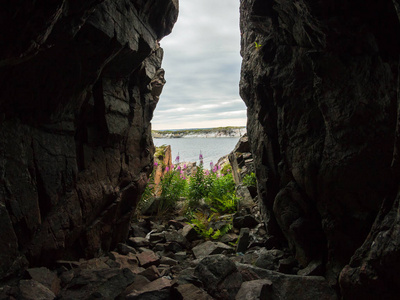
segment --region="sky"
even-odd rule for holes
[[[152,130],[198,128],[203,128],[227,126],[246,126],[246,107],[239,95],[239,86],[241,59],[240,54],[239,7],[239,0],[180,0],[178,20],[171,34],[163,38],[160,43],[164,51],[164,57],[162,65],[165,71],[165,78],[167,82],[160,97],[152,122]]]

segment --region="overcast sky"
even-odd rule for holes
[[[239,95],[239,85],[241,60],[240,52],[239,9],[239,0],[180,0],[180,10],[178,20],[171,34],[161,40],[161,46],[164,50],[164,58],[162,66],[165,70],[166,83],[155,111],[151,127],[156,130],[163,129],[202,128],[225,126],[246,126],[246,107]]]

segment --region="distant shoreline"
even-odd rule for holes
[[[152,130],[152,134],[153,138],[212,138],[235,137],[239,137],[243,136],[247,132],[245,127],[237,127],[230,126],[226,127],[207,128],[191,129],[167,130]]]

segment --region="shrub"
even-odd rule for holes
[[[213,181],[206,199],[207,204],[209,204],[213,211],[216,211],[220,213],[232,213],[236,210],[237,202],[237,198],[235,194],[235,183],[232,174],[229,173],[225,176],[216,177]]]
[[[232,217],[224,217],[221,219],[228,222],[219,229],[212,228],[217,220],[221,220],[220,214],[216,213],[212,213],[209,217],[204,213],[200,211],[194,212],[194,217],[195,218],[191,219],[192,224],[191,225],[196,231],[200,236],[207,240],[213,239],[217,239],[219,238],[228,232],[233,228],[232,221]]]
[[[159,211],[169,210],[175,207],[176,202],[183,196],[185,195],[187,186],[187,182],[181,175],[179,171],[173,168],[167,172],[161,179],[160,184],[161,191],[160,200]]]
[[[208,194],[213,183],[214,178],[209,176],[204,173],[203,166],[201,163],[200,166],[197,166],[195,174],[190,178],[188,190],[189,206],[192,206],[198,204],[199,200],[205,198]]]
[[[256,176],[252,171],[250,174],[246,174],[243,179],[242,181],[245,186],[256,186],[257,184]]]

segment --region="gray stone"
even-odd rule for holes
[[[192,226],[188,224],[189,225],[185,225],[182,230],[182,234],[186,239],[186,240],[190,242],[195,240],[198,239],[199,236],[195,229]]]
[[[137,253],[135,249],[134,248],[127,245],[123,243],[118,243],[117,245],[117,249],[118,253],[122,254],[123,255],[128,255],[130,253],[135,254]]]
[[[128,243],[130,246],[138,248],[139,247],[144,247],[149,245],[150,243],[148,239],[147,238],[139,237],[131,237],[128,239]]]
[[[169,265],[169,266],[173,266],[178,264],[178,261],[174,259],[164,256],[160,258],[160,264]]]
[[[19,283],[20,295],[21,299],[32,300],[52,300],[56,298],[55,294],[49,289],[40,283],[34,280],[21,280]]]
[[[318,276],[318,275],[322,276],[324,271],[324,266],[322,262],[323,261],[311,261],[307,266],[307,267],[298,271],[297,274],[303,276]]]
[[[261,279],[259,280],[255,280],[251,281],[243,282],[235,298],[237,300],[261,300],[268,299],[268,290],[272,284],[271,280],[265,279]]]
[[[187,242],[186,238],[181,234],[176,231],[168,231],[170,232],[165,232],[165,237],[167,242],[175,242],[181,245],[185,245]]]
[[[255,266],[266,269],[273,270],[278,270],[279,260],[284,257],[284,255],[283,251],[275,249],[273,250],[268,250],[264,248],[263,248],[258,251],[258,257],[255,263]]]
[[[140,272],[139,275],[146,277],[149,281],[153,281],[159,278],[160,278],[161,275],[158,269],[153,265],[150,266],[145,269],[145,270]]]
[[[224,251],[230,253],[234,251],[232,247],[226,245],[226,244],[219,242],[215,242],[207,241],[193,248],[192,249],[193,252],[196,258],[200,258],[211,255],[216,254],[220,254],[224,252]]]
[[[162,277],[151,282],[142,287],[137,291],[135,291],[131,293],[126,296],[126,299],[132,299],[155,300],[164,300],[170,299],[171,280]]]
[[[151,233],[149,236],[149,241],[153,243],[161,243],[165,242],[165,232],[160,232],[162,233]]]
[[[147,252],[143,252],[136,255],[137,258],[140,266],[146,268],[152,265],[156,265],[155,266],[159,265],[160,261],[160,260],[159,256],[152,251],[145,251]]]
[[[245,253],[250,243],[250,232],[249,228],[241,228],[240,231],[239,238],[237,246],[236,251],[237,252]]]
[[[178,285],[175,289],[182,300],[211,300],[214,299],[203,290],[196,286],[192,284],[185,284],[181,285]]]
[[[122,294],[129,285],[133,283],[136,276],[128,269],[111,268],[107,269],[104,268],[100,269],[74,269],[74,278],[64,287],[62,289],[59,297],[62,299],[89,299],[93,298],[113,299]]]
[[[60,285],[61,281],[55,273],[44,267],[39,267],[41,268],[35,268],[27,269],[27,272],[31,278],[32,279],[42,284],[50,290],[57,296],[60,290]]]
[[[211,295],[220,299],[233,299],[240,288],[242,281],[242,275],[237,270],[236,266],[230,259],[220,253],[219,255],[211,255],[201,260],[195,269],[195,276],[199,278],[203,283],[205,288]]]
[[[268,295],[267,299],[277,300],[284,299],[322,299],[337,300],[338,297],[334,289],[330,286],[325,278],[320,276],[301,276],[284,274],[274,271],[268,270],[245,264],[236,263],[237,270],[241,273],[244,281],[249,281],[261,279],[267,279],[272,282],[272,288],[268,290]]]
[[[249,215],[244,215],[246,216],[238,216],[234,217],[233,221],[233,225],[234,227],[239,229],[244,228],[252,228],[256,227],[259,223],[253,216]]]

